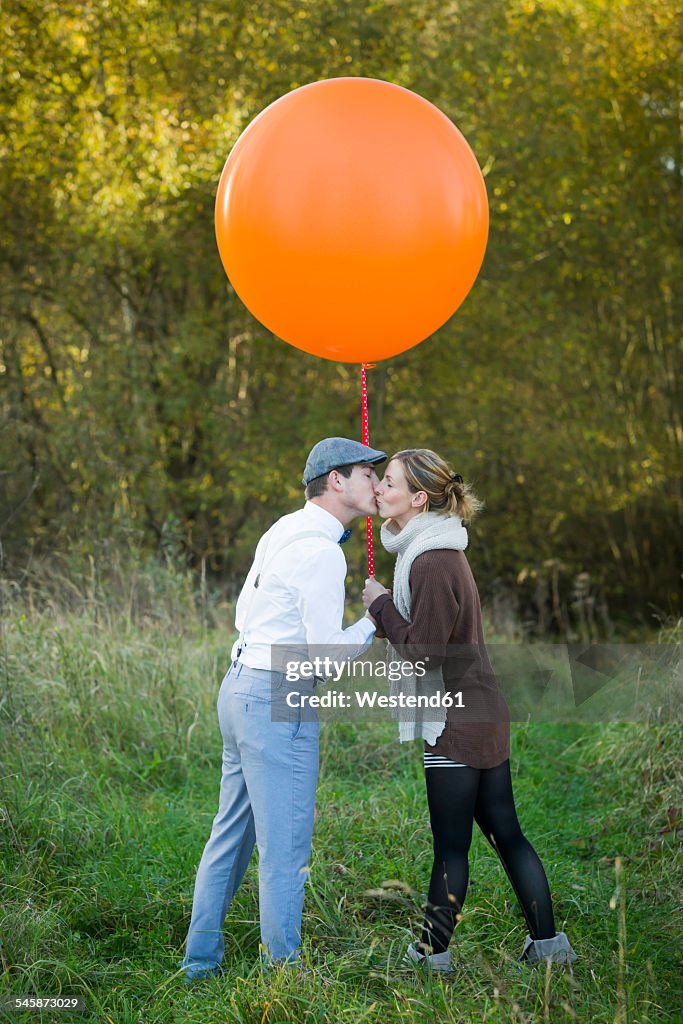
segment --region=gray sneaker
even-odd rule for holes
[[[422,952],[418,948],[418,943],[414,942],[409,945],[403,960],[403,964],[423,966],[434,972],[449,974],[453,972],[453,965],[450,951],[447,950],[441,953],[428,955]]]
[[[571,964],[576,960],[577,956],[564,932],[559,932],[553,938],[533,940],[530,935],[526,936],[524,948],[520,959],[530,965],[534,965],[549,961],[567,965]]]

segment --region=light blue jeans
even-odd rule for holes
[[[222,682],[217,705],[223,741],[222,774],[218,811],[197,872],[187,950],[182,965],[188,977],[216,971],[225,953],[222,928],[231,900],[240,885],[256,841],[259,855],[259,899],[261,938],[268,960],[277,964],[298,959],[302,910],[312,837],[319,750],[319,722],[303,720],[299,711],[286,709],[291,721],[273,721],[273,706],[281,705],[287,688],[283,675],[249,668],[234,662]]]

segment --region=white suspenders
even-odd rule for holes
[[[272,554],[270,559],[266,562],[266,556],[270,545],[271,537],[266,541],[258,561],[255,580],[249,598],[243,621],[243,625],[239,636],[237,648],[238,659],[245,647],[244,636],[255,593],[262,581],[267,569],[275,558],[290,545],[304,539],[316,537],[335,543],[328,535],[318,530],[307,530],[294,535],[289,538]]]

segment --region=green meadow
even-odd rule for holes
[[[513,726],[513,768],[520,819],[548,869],[558,919],[580,956],[573,968],[529,969],[518,962],[526,929],[502,869],[480,835],[473,842],[469,896],[452,945],[457,972],[449,979],[431,979],[401,965],[404,948],[419,923],[430,867],[430,838],[419,745],[398,746],[392,723],[328,723],[323,726],[316,832],[304,913],[305,970],[260,974],[256,855],[228,916],[224,974],[187,990],[177,970],[190,917],[194,875],[217,803],[221,748],[214,703],[231,647],[230,607],[183,574],[152,568],[122,576],[115,590],[104,586],[94,569],[84,578],[50,576],[3,585],[0,722],[0,997],[79,995],[87,1009],[75,1015],[12,1011],[8,1021],[69,1020],[118,1024],[316,1022],[590,1022],[648,1024],[681,1020],[680,950],[681,726],[524,724]],[[681,629],[672,628],[662,638],[676,640]]]

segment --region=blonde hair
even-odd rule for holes
[[[434,511],[450,516],[459,516],[463,523],[471,522],[484,506],[460,475],[452,472],[446,462],[431,449],[408,449],[395,453],[389,461],[400,461],[410,492],[424,491],[429,496],[425,511]]]

